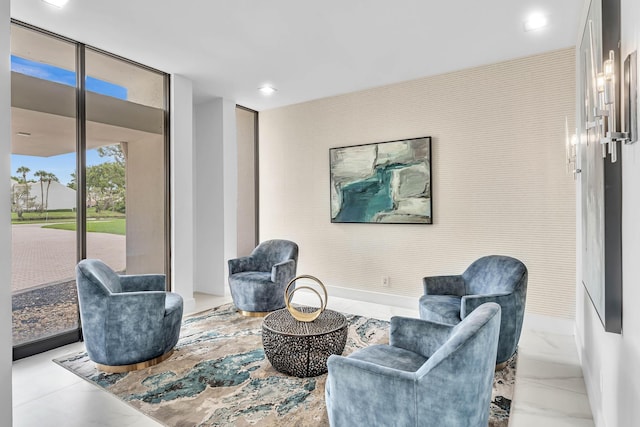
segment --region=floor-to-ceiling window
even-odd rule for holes
[[[237,231],[237,252],[239,256],[249,255],[259,242],[258,215],[259,200],[258,195],[258,112],[241,106],[236,106],[236,127],[238,158],[237,166],[238,170]]]
[[[13,333],[15,359],[80,339],[80,327],[75,286],[75,264],[81,258],[100,258],[118,272],[135,273],[168,273],[168,184],[167,75],[163,73],[14,21],[12,25],[12,147],[11,170]]]
[[[113,231],[111,239],[96,239],[98,234],[87,233],[86,254],[88,258],[109,258],[106,262],[115,270],[132,274],[164,272],[165,266],[165,207],[167,203],[166,181],[165,104],[165,75],[87,47],[85,58],[87,76],[110,84],[102,93],[88,91],[86,98],[86,199],[87,211],[94,215],[87,215],[86,224],[87,230],[106,228]]]
[[[74,268],[76,261],[76,239],[73,233],[48,227],[75,225],[77,211],[75,190],[70,187],[76,168],[76,45],[17,25],[12,25],[11,47],[12,123],[11,190],[12,240],[13,346],[20,346],[46,338],[78,330],[78,315],[74,276]]]

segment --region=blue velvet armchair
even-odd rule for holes
[[[528,275],[526,266],[519,260],[506,256],[493,255],[480,258],[470,265],[462,275],[424,277],[424,294],[419,301],[419,311],[422,319],[450,324],[457,324],[479,306],[486,302],[496,302],[502,307],[502,316],[496,364],[500,365],[506,362],[516,351],[521,332],[526,300],[527,279]]]
[[[488,422],[500,320],[500,306],[494,303],[488,303],[480,306],[456,326],[410,318],[396,317],[391,318],[389,345],[374,345],[357,351],[347,357],[333,355],[329,357],[325,396],[330,424],[334,427],[351,426],[389,426],[486,427]]]
[[[167,358],[178,341],[183,311],[183,300],[181,295],[165,291],[165,276],[158,274],[130,275],[119,275],[101,261],[93,259],[87,259],[79,262],[76,268],[76,280],[78,292],[81,322],[86,349],[90,359],[96,363],[99,369],[109,372],[124,372],[153,365]]]
[[[228,260],[229,274],[229,286],[234,304],[241,313],[248,316],[259,315],[285,307],[284,296],[284,291],[289,281],[295,277],[298,257],[298,247],[296,243],[286,240],[269,240],[258,245],[249,256]]]

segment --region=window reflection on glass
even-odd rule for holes
[[[12,285],[13,342],[17,345],[78,329],[78,315],[75,285],[76,243],[75,223],[76,219],[76,189],[74,185],[76,164],[75,69],[75,45],[13,24],[11,44],[12,125],[11,186],[12,242]]]
[[[164,75],[90,49],[86,53],[86,74],[111,85],[106,92],[88,92],[86,105],[87,119],[87,173],[86,177],[87,207],[87,257],[101,259],[116,271],[131,274],[165,272],[165,166],[164,103]],[[120,87],[126,95],[123,99],[115,95]]]
[[[81,46],[18,24],[12,24],[11,45],[12,135],[11,180],[13,325],[14,345],[50,342],[79,332],[74,266],[82,255],[78,250],[82,237],[76,228],[77,210],[86,210],[86,256],[101,259],[118,271],[129,273],[164,273],[167,259],[165,244],[166,202],[165,74],[86,48],[86,139],[85,188],[78,188],[77,170],[76,51]],[[77,191],[86,190],[86,200],[77,206]]]

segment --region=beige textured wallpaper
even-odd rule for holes
[[[260,148],[260,240],[287,237],[300,245],[299,274],[313,274],[330,286],[415,297],[422,295],[422,276],[461,273],[473,260],[488,254],[506,254],[522,259],[529,269],[527,312],[565,318],[574,317],[575,287],[575,187],[573,177],[566,174],[564,153],[565,115],[573,127],[575,106],[575,54],[573,48],[440,75],[261,112],[259,116]],[[329,148],[418,137],[432,136],[433,225],[335,224],[330,223]],[[382,276],[390,276],[390,286],[382,287]]]

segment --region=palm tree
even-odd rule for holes
[[[26,199],[25,200],[25,209],[28,210],[29,198],[29,184],[28,184],[26,176],[28,172],[30,172],[29,168],[25,166],[20,166],[22,167],[17,168],[16,173],[22,175],[22,179],[21,183],[24,184],[25,188]],[[18,213],[18,217],[22,217],[22,211],[21,209]]]
[[[77,190],[76,177],[76,173],[74,172],[70,174],[71,178],[72,179],[68,182],[67,187],[73,189],[73,190]]]
[[[39,178],[40,186],[41,187],[40,212],[44,212],[44,191],[43,184],[49,174],[50,173],[43,170],[39,170],[34,173],[35,177]]]
[[[47,210],[48,210],[48,205],[49,189],[52,181],[59,182],[59,181],[55,174],[48,172],[47,171],[45,178],[47,182],[46,197],[46,201],[45,205]]]
[[[29,168],[25,166],[20,166],[22,167],[17,168],[16,173],[22,175],[22,183],[27,183],[26,174],[31,171],[30,170]]]

